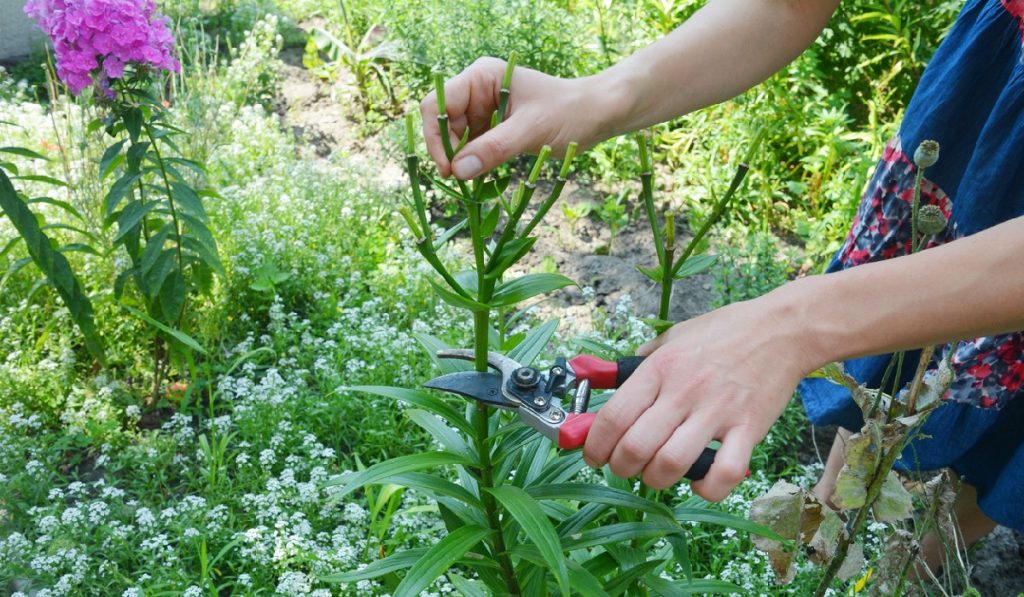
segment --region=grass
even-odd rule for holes
[[[0,260],[0,591],[41,595],[382,594],[388,584],[325,585],[318,575],[357,568],[396,550],[432,544],[443,527],[436,505],[406,491],[396,516],[384,522],[360,493],[334,506],[318,483],[329,476],[431,446],[396,403],[347,392],[346,385],[375,384],[413,387],[434,372],[415,334],[424,331],[463,345],[471,338],[470,325],[430,294],[426,272],[395,212],[400,196],[374,179],[383,164],[357,161],[340,154],[316,160],[272,112],[279,89],[277,50],[306,45],[294,25],[312,17],[337,23],[336,7],[311,0],[242,1],[209,5],[183,3],[173,9],[186,67],[175,83],[174,121],[193,133],[184,152],[209,166],[208,181],[222,196],[207,203],[228,276],[197,309],[195,333],[208,352],[191,378],[179,363],[172,390],[158,400],[149,395],[149,329],[120,311],[110,293],[116,256],[68,255],[95,299],[98,326],[111,347],[111,366],[98,372],[86,356],[66,311],[31,267],[15,267],[26,253],[18,246]],[[913,82],[912,68],[889,76],[885,88],[873,83],[893,69],[893,56],[860,68],[863,57],[884,49],[857,40],[882,25],[850,18],[869,3],[849,2],[820,43],[785,72],[739,99],[660,127],[655,134],[667,202],[699,218],[709,203],[706,181],[727,179],[738,148],[760,121],[777,122],[719,247],[723,263],[716,284],[722,303],[756,297],[798,273],[807,259],[817,267],[839,239],[868,170]],[[406,57],[387,66],[401,97],[412,101],[423,93],[433,63],[453,73],[480,54],[517,52],[529,65],[569,76],[591,71],[665,31],[694,10],[698,2],[644,3],[644,10],[631,12],[618,3],[521,0],[511,4],[361,1],[349,3],[358,30],[379,22],[390,36],[405,42]],[[90,110],[73,101],[49,102],[38,56],[0,78],[0,122],[2,144],[28,147],[54,158],[45,163],[17,162],[28,171],[72,180],[68,200],[92,215],[103,191],[96,175],[98,142],[83,130]],[[733,581],[753,593],[775,593],[768,566],[743,533],[697,527],[689,537],[693,575]],[[752,499],[782,476],[812,479],[817,469],[798,463],[791,446],[806,433],[807,421],[795,402],[754,454],[751,477],[723,506],[744,515]],[[616,190],[636,176],[632,141],[604,143],[582,159],[580,176],[589,183]],[[596,328],[581,335],[626,353],[646,338],[647,328],[627,302],[594,317]],[[936,40],[952,13],[948,2],[919,7],[896,3]],[[545,356],[580,350],[572,331],[563,330]],[[817,571],[803,567],[794,591],[816,585]],[[7,221],[0,219],[0,251],[15,234]],[[430,589],[435,595],[453,591],[443,579]],[[792,251],[777,252],[779,236],[792,243]],[[46,220],[59,221],[59,212],[41,211]],[[685,485],[673,499],[690,499]],[[804,111],[809,96],[819,108]],[[28,184],[33,193],[54,190]]]

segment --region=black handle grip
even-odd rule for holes
[[[709,448],[705,448],[696,461],[683,477],[692,481],[702,480],[708,472],[716,456],[716,450]]]
[[[617,360],[616,387],[620,387],[635,371],[646,357],[638,356],[630,356],[621,358]]]

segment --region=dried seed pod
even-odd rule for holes
[[[920,168],[927,168],[932,166],[938,161],[939,157],[940,146],[938,142],[933,140],[923,140],[920,144],[914,154],[914,162]]]
[[[917,215],[917,225],[920,232],[925,235],[933,235],[938,234],[944,230],[947,225],[948,220],[940,208],[934,205],[924,205],[919,208]]]

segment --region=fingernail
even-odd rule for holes
[[[482,162],[474,155],[467,155],[456,160],[453,165],[453,169],[456,176],[461,179],[466,180],[479,175],[482,168]]]

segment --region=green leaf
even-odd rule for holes
[[[501,205],[499,204],[495,204],[486,215],[483,219],[480,234],[482,238],[489,238],[494,232],[500,219]]]
[[[28,200],[27,203],[30,204],[42,203],[52,205],[64,211],[80,220],[80,221],[85,222],[84,216],[73,206],[68,202],[47,197],[39,197]]]
[[[356,392],[363,392],[385,397],[393,398],[414,406],[422,408],[440,416],[446,421],[463,432],[468,436],[474,436],[475,431],[464,416],[441,399],[434,395],[425,391],[385,386],[349,386],[341,389]]]
[[[184,303],[187,291],[187,286],[184,278],[181,273],[180,269],[175,268],[161,285],[157,296],[161,312],[166,321],[175,321],[179,319]]]
[[[509,267],[516,263],[532,249],[538,238],[539,237],[531,236],[526,238],[521,238],[510,241],[503,246],[501,251],[496,257],[496,264],[485,276],[490,279],[499,279]]]
[[[133,200],[126,205],[117,218],[118,232],[113,239],[113,243],[117,244],[130,232],[136,227],[140,225],[147,214],[155,208],[158,204],[154,202],[148,202],[144,204],[139,200]]]
[[[177,157],[165,157],[164,160],[166,162],[180,165],[190,169],[196,174],[200,176],[206,176],[206,170],[203,165],[193,160]]]
[[[680,581],[672,581],[653,575],[649,575],[644,580],[645,584],[655,592],[665,597],[675,597],[699,594],[745,594],[744,589],[734,584],[723,581],[710,579],[695,579]]]
[[[479,202],[484,202],[499,197],[507,188],[511,178],[507,176],[501,178],[484,182],[476,193]]]
[[[416,409],[409,409],[405,414],[415,423],[426,431],[448,451],[465,456],[473,461],[474,465],[479,466],[479,462],[475,452],[457,432],[447,425],[437,416],[427,411]]]
[[[564,483],[560,484],[545,484],[535,485],[526,489],[527,493],[539,500],[570,500],[585,503],[600,503],[618,507],[630,508],[664,517],[669,520],[674,520],[673,513],[667,506],[641,497],[633,493],[601,485],[581,483]]]
[[[473,580],[469,580],[453,572],[448,572],[448,578],[461,597],[489,597],[489,594],[481,582]]]
[[[637,265],[635,268],[648,278],[655,282],[660,284],[663,280],[663,275],[661,266],[648,267]]]
[[[434,243],[435,250],[439,250],[442,246],[450,240],[469,224],[467,219],[462,219],[461,221],[446,230]]]
[[[528,538],[539,551],[554,575],[563,595],[568,596],[570,592],[567,568],[560,540],[556,530],[541,508],[539,503],[523,490],[511,485],[485,489],[501,503],[522,528]]]
[[[44,274],[50,283],[57,291],[82,335],[87,349],[101,364],[106,362],[102,340],[95,328],[92,305],[66,259],[62,254],[54,249],[51,240],[43,233],[35,216],[18,195],[6,174],[0,171],[0,208],[6,215],[24,240],[31,259]]]
[[[560,320],[550,320],[532,329],[527,333],[526,337],[509,352],[508,356],[525,366],[530,366],[547,345],[557,329]]]
[[[3,259],[7,254],[11,252],[16,245],[23,240],[21,236],[15,236],[9,240],[0,252],[0,259]]]
[[[428,280],[435,291],[443,301],[455,307],[469,310],[475,312],[488,310],[488,306],[469,298],[464,297],[445,287],[437,283],[432,280]]]
[[[182,239],[182,247],[189,252],[197,257],[213,271],[223,278],[226,274],[215,248],[211,248],[206,244],[201,242],[193,236],[184,236]]]
[[[740,516],[708,508],[680,506],[673,509],[673,515],[678,523],[689,522],[696,522],[709,523],[750,533],[777,540],[783,539],[780,535],[769,528]]]
[[[637,539],[646,539],[657,538],[680,531],[680,527],[676,523],[659,518],[652,518],[641,522],[616,523],[586,530],[567,538],[563,544],[566,551],[572,551],[610,544],[620,543]]]
[[[531,485],[560,483],[568,480],[574,476],[586,466],[582,457],[582,451],[576,451],[563,454],[552,461],[547,465],[537,478],[531,481]]]
[[[458,560],[464,556],[466,552],[493,532],[489,529],[476,526],[464,526],[456,530],[431,547],[427,551],[410,569],[394,592],[393,597],[416,597],[434,581]]]
[[[608,597],[608,593],[604,589],[599,579],[574,560],[569,559],[567,562],[569,579],[574,590],[577,594],[585,595],[588,597]]]
[[[148,155],[155,156],[155,154],[149,153],[150,142],[141,142],[132,144],[125,154],[125,159],[129,171],[138,172],[143,159]]]
[[[38,182],[55,186],[65,187],[69,187],[68,183],[62,180],[53,177],[42,175],[24,175],[15,177],[16,180],[24,180]]]
[[[132,143],[136,143],[141,132],[143,121],[143,114],[141,109],[137,107],[133,107],[128,109],[121,115],[126,129],[129,133]]]
[[[141,176],[141,173],[125,173],[115,181],[104,198],[103,202],[105,218],[108,225],[113,221],[111,219],[118,206]]]
[[[414,548],[395,553],[383,559],[372,562],[362,569],[350,572],[337,573],[324,576],[320,579],[327,582],[349,583],[378,577],[411,567],[426,554],[428,548]]]
[[[138,317],[147,323],[168,335],[187,347],[201,354],[206,354],[206,352],[200,344],[183,331],[172,328],[166,324],[162,323],[145,313],[122,303],[121,307],[130,313]]]
[[[639,579],[665,563],[665,560],[655,559],[645,561],[620,572],[609,582],[605,586],[606,591],[611,597],[616,597],[624,592]]]
[[[701,255],[692,255],[684,262],[679,263],[675,266],[674,277],[675,280],[680,280],[687,277],[703,273],[716,263],[717,259],[716,255],[703,254]]]
[[[544,273],[537,273],[523,276],[506,283],[500,284],[495,291],[491,302],[492,306],[508,306],[540,294],[575,284],[572,280],[560,274]]]
[[[168,222],[155,234],[149,238],[143,251],[139,266],[141,272],[144,275],[151,269],[162,252],[163,247],[168,237],[174,228],[173,222]]]
[[[105,179],[116,167],[118,162],[116,159],[121,155],[121,151],[127,140],[123,140],[113,144],[106,149],[100,160],[99,165],[100,180]]]
[[[390,476],[388,482],[412,489],[433,494],[437,496],[448,496],[480,509],[484,508],[479,499],[463,487],[432,474],[416,472],[410,472]]]
[[[142,273],[139,289],[150,299],[154,299],[162,287],[165,281],[175,267],[176,251],[172,248],[168,248],[161,251],[156,260],[152,268]]]
[[[21,147],[7,146],[5,147],[0,147],[0,152],[5,153],[36,160],[49,161],[49,158],[32,150]]]
[[[171,187],[172,191],[171,194],[176,204],[187,213],[195,217],[204,223],[208,221],[208,217],[201,200],[196,191],[189,186],[180,182],[171,182]]]
[[[331,493],[331,502],[335,503],[362,486],[388,480],[391,476],[435,467],[455,464],[472,465],[473,461],[461,455],[441,451],[420,453],[399,457],[376,464],[362,471],[347,475],[340,475],[330,478],[321,485],[325,487],[343,485],[339,491]]]
[[[416,338],[424,348],[434,365],[444,374],[460,371],[468,371],[473,370],[473,366],[470,362],[458,359],[439,359],[437,356],[438,351],[453,348],[448,343],[432,335],[424,333],[413,333]]]

